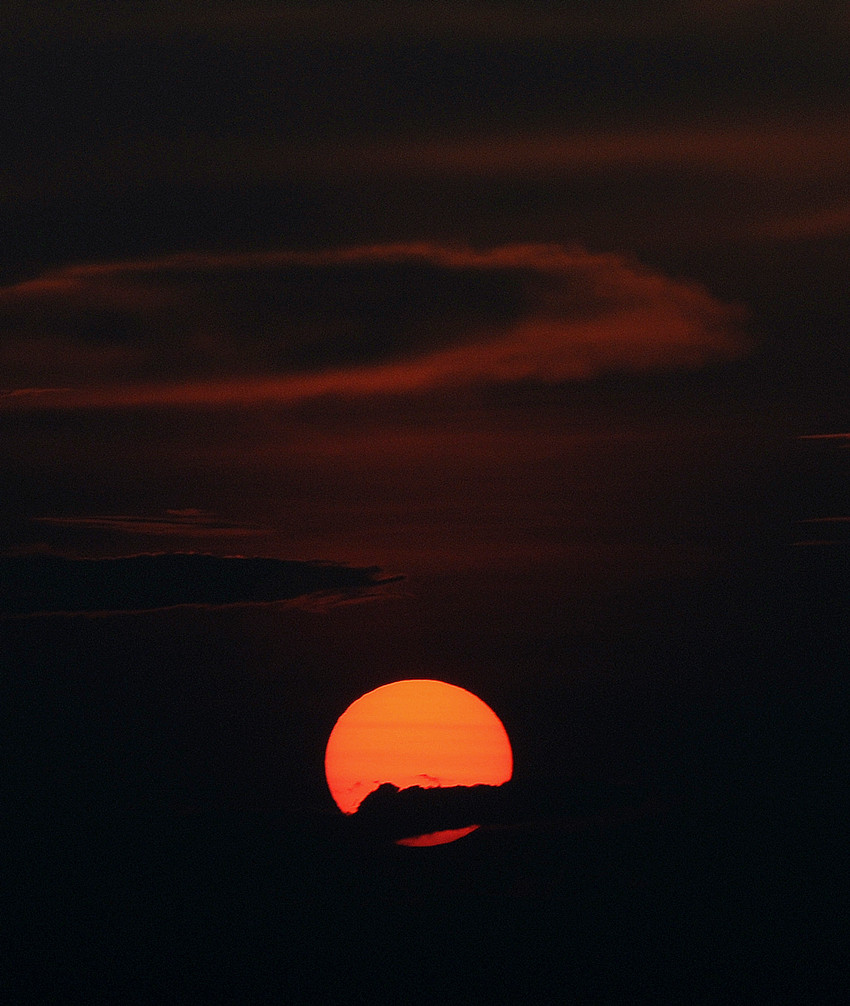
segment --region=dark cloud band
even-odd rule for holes
[[[358,594],[387,581],[376,567],[356,568],[330,563],[289,561],[267,558],[220,557],[192,553],[144,555],[107,559],[78,559],[45,555],[0,557],[0,616],[42,613],[143,610],[181,605],[223,605],[282,601],[322,592]]]

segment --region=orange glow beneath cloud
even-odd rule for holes
[[[326,780],[334,800],[343,812],[353,814],[367,795],[386,782],[400,789],[418,786],[423,788],[486,785],[500,785],[511,778],[513,766],[512,750],[505,728],[494,712],[480,698],[459,687],[427,678],[394,682],[369,692],[351,704],[338,720],[328,740],[325,759]],[[438,844],[468,833],[473,827],[404,840],[404,844]]]

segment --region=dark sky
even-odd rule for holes
[[[33,926],[20,928],[21,947],[44,938],[44,918],[64,919],[81,946],[108,947],[116,918],[134,949],[169,929],[192,956],[248,961],[264,1000],[291,931],[303,940],[294,977],[321,985],[326,1003],[353,930],[379,956],[394,940],[430,950],[463,947],[470,911],[491,935],[486,965],[472,948],[444,973],[432,954],[435,1002],[458,974],[503,993],[494,959],[522,998],[563,999],[565,970],[617,935],[610,975],[652,919],[659,955],[636,952],[649,988],[672,973],[664,955],[679,938],[684,978],[701,951],[718,982],[747,937],[754,959],[797,961],[799,926],[822,959],[810,919],[825,899],[809,868],[827,873],[846,707],[845,565],[850,298],[846,295],[850,223],[850,17],[845,3],[796,0],[525,2],[253,2],[7,3],[0,13],[0,568],[4,573],[0,643],[16,673],[3,677],[3,707],[17,755],[12,780]],[[479,832],[423,865],[350,842],[323,783],[322,750],[335,719],[360,693],[401,677],[436,677],[475,691],[501,715],[514,747],[517,819]],[[768,956],[758,919],[788,934],[788,945]],[[624,832],[614,820],[624,806],[636,815]]]

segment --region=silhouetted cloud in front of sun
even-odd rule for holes
[[[652,813],[657,809],[654,799],[633,787],[599,781],[573,780],[528,782],[512,779],[500,785],[398,788],[386,782],[365,797],[352,819],[354,825],[372,836],[395,841],[404,838],[471,826],[517,827],[545,821],[551,826],[569,830],[588,826],[591,822],[608,824]]]

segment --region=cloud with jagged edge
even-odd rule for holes
[[[186,605],[219,606],[278,602],[304,598],[359,597],[399,577],[383,576],[378,567],[353,567],[331,562],[306,562],[263,557],[219,556],[197,553],[148,553],[110,558],[76,558],[50,554],[0,555],[0,617],[60,613],[139,611]]]

